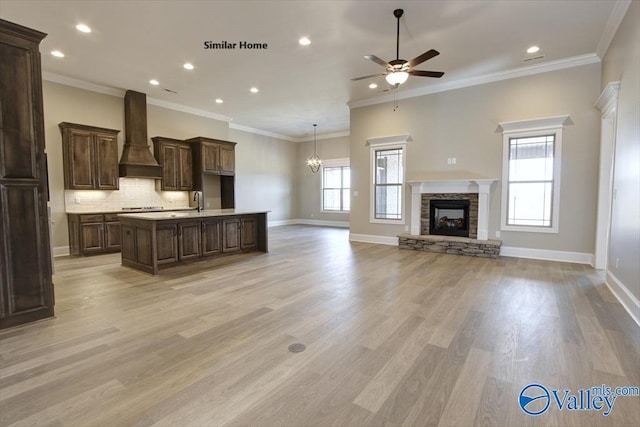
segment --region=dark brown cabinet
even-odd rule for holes
[[[194,152],[194,157],[195,169],[202,173],[225,175],[235,175],[235,147],[236,143],[203,137],[197,137],[184,141],[191,144]]]
[[[211,191],[220,197],[220,209],[230,209],[235,208],[235,147],[236,143],[209,138],[201,137],[197,137],[184,141],[190,144],[193,152],[193,190],[205,191],[205,198],[207,192]],[[215,189],[205,188],[204,182],[206,176],[215,176]]]
[[[178,223],[178,260],[186,260],[200,257],[201,245],[201,221],[193,221],[191,222]]]
[[[202,248],[201,252],[202,256],[218,255],[221,251],[222,235],[221,220],[215,219],[217,220],[202,220]]]
[[[73,255],[88,255],[112,252],[116,252],[121,250],[121,230],[120,223],[115,213],[108,214],[67,214],[68,218],[70,253]]]
[[[122,227],[122,264],[153,274],[158,274],[159,270],[172,264],[204,257],[221,256],[244,252],[255,251],[268,252],[267,223],[267,212],[232,215],[207,215],[205,210],[203,217],[199,214],[195,217],[189,214],[154,217],[155,216],[125,215],[120,216]]]
[[[193,189],[193,158],[191,146],[183,141],[162,137],[153,137],[155,157],[162,169],[162,174],[161,189],[164,191],[189,191]]]
[[[47,207],[48,189],[43,118],[43,109],[39,44],[46,34],[0,19],[0,230],[0,328],[5,328],[53,316],[54,306],[48,212]]]
[[[223,222],[223,243],[222,252],[233,252],[241,250],[251,250],[257,246],[257,220],[256,216],[242,216],[238,218],[225,219]]]
[[[178,260],[178,249],[177,224],[164,224],[162,225],[158,225],[156,230],[157,242],[157,260],[158,264],[163,264],[177,262]],[[148,263],[152,262],[151,257]],[[141,242],[137,242],[139,247]],[[142,262],[142,261],[139,257],[139,261]]]
[[[118,155],[117,136],[120,131],[109,129],[63,122],[58,125],[62,133],[63,151],[64,177],[65,189],[94,190],[117,190],[119,186],[118,171]]]

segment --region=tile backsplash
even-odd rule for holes
[[[166,209],[189,208],[189,191],[160,191],[156,189],[156,183],[154,179],[119,178],[119,190],[115,191],[91,190],[65,190],[65,212],[70,213],[99,212],[116,211],[126,208],[147,207],[162,207]]]

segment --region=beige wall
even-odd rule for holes
[[[295,161],[297,148],[295,143],[290,142],[271,137],[229,129],[229,141],[237,142],[236,149],[236,209],[266,209],[271,211],[268,215],[269,221],[277,221],[295,218],[296,212],[296,194],[294,189]]]
[[[404,225],[373,224],[369,222],[370,176],[370,151],[365,145],[367,138],[404,134],[411,134],[407,150],[407,176],[414,179],[442,174],[470,175],[501,179],[502,171],[502,135],[495,132],[499,122],[513,121],[569,114],[574,124],[565,128],[563,141],[559,234],[512,232],[500,232],[504,246],[586,253],[593,253],[595,228],[599,131],[599,111],[593,106],[600,92],[600,64],[583,66],[407,99],[398,100],[399,108],[394,113],[392,103],[356,108],[351,110],[351,136],[352,190],[358,191],[358,197],[352,197],[351,233],[378,236],[394,236],[405,231],[410,222],[410,191],[406,185],[405,204],[406,220]],[[493,237],[499,228],[501,184],[493,184],[490,205],[489,237]],[[447,157],[456,157],[457,165],[447,165]]]
[[[610,244],[608,258],[608,269],[636,298],[640,299],[640,226],[640,204],[639,200],[640,188],[640,0],[632,2],[603,60],[602,89],[610,82],[620,81],[620,86],[617,109],[616,138],[615,146],[613,187],[616,194],[612,204],[612,216],[610,230]],[[620,262],[616,268],[616,258]]]
[[[322,212],[321,199],[321,172],[313,173],[305,163],[308,157],[313,154],[313,141],[298,143],[298,150],[295,168],[297,172],[297,184],[296,193],[298,196],[298,201],[297,218],[311,220],[345,222],[349,222],[349,213],[338,213]],[[349,136],[317,140],[317,154],[323,160],[349,158]]]
[[[237,142],[236,166],[238,174],[236,178],[236,207],[240,209],[272,209],[271,219],[291,219],[295,213],[295,198],[292,191],[293,171],[292,167],[298,150],[294,143],[231,130],[226,122],[154,106],[147,105],[148,137],[162,136],[180,139],[202,136],[222,139]],[[120,97],[101,94],[51,82],[43,81],[45,135],[49,166],[49,175],[53,229],[53,245],[57,253],[68,247],[68,234],[65,210],[61,135],[57,123],[64,121],[122,130],[119,135],[119,153],[121,153],[124,140],[124,101]]]

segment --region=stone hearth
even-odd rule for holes
[[[400,234],[398,238],[400,249],[408,249],[432,252],[471,256],[489,258],[498,258],[500,253],[501,240],[480,240],[461,237],[429,235],[420,235]]]

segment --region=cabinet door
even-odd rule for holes
[[[227,252],[232,252],[240,250],[241,241],[240,224],[240,218],[231,218],[223,220],[223,246],[222,251],[226,253]]]
[[[67,168],[65,188],[72,189],[94,189],[93,161],[92,156],[93,137],[91,133],[87,131],[70,129],[69,131],[68,144],[66,148],[68,159],[68,168]]]
[[[254,216],[246,216],[241,218],[241,249],[252,249],[256,247],[257,243],[257,218]]]
[[[81,226],[81,232],[82,234],[81,239],[82,243],[81,248],[81,253],[96,253],[103,252],[104,248],[104,227],[102,222],[98,223],[83,223]]]
[[[220,148],[219,160],[220,158],[219,167],[220,173],[225,174],[231,175],[235,173],[235,154],[233,145],[230,147],[225,145],[221,145]]]
[[[162,264],[176,262],[178,261],[177,238],[177,227],[174,223],[170,225],[158,225],[156,230],[157,260],[158,264]]]
[[[117,190],[119,186],[118,155],[117,139],[114,135],[99,134],[95,134],[95,153],[94,157],[95,169],[95,179],[94,181],[95,189],[104,190]]]
[[[221,221],[217,220],[212,221],[202,221],[202,255],[207,256],[219,254],[221,251]]]
[[[160,145],[161,154],[160,161],[162,168],[163,179],[162,182],[162,189],[170,191],[173,190],[178,190],[178,173],[177,168],[179,164],[178,161],[178,148],[174,145],[164,143]]]
[[[133,262],[138,262],[136,251],[137,244],[136,239],[136,232],[135,227],[131,226],[123,226],[121,230],[122,234],[122,243],[121,248],[122,252],[122,259],[129,260]]]
[[[177,181],[178,189],[184,191],[189,191],[193,189],[193,168],[192,149],[187,145],[178,145],[178,174]]]
[[[119,221],[114,221],[112,222],[105,222],[105,249],[109,251],[114,250],[121,250],[121,227]]]
[[[219,172],[220,154],[220,147],[215,144],[204,142],[202,142],[202,172],[215,173]]]
[[[200,257],[201,235],[201,230],[200,221],[197,222],[187,222],[178,224],[178,233],[179,239],[178,254],[179,260],[184,260]]]

